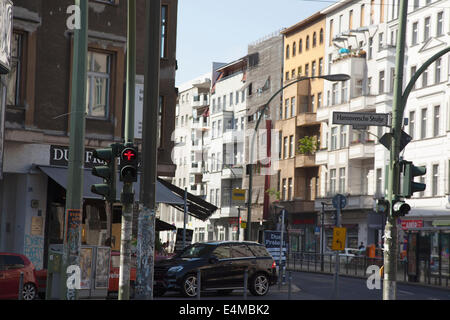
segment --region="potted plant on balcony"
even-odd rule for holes
[[[299,138],[297,152],[298,154],[307,155],[313,155],[317,150],[318,143],[317,142],[317,137],[313,136],[306,136],[300,139]]]

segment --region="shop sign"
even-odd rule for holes
[[[403,230],[409,229],[412,228],[422,228],[423,226],[423,220],[401,220],[401,225]]]
[[[67,167],[69,163],[69,147],[65,146],[61,146],[51,145],[50,148],[50,165]],[[85,150],[85,154],[84,161],[85,159],[84,168],[91,168],[95,165],[103,164],[101,163],[103,162],[93,157],[93,152],[96,150],[87,148]]]
[[[432,222],[432,225],[435,226],[450,226],[450,220],[436,220]]]
[[[293,224],[296,225],[309,225],[314,224],[314,219],[295,219],[294,221],[293,219]]]
[[[11,66],[11,39],[12,35],[13,9],[13,3],[9,0],[0,0],[0,74],[9,73]]]

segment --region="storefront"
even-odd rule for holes
[[[289,248],[290,252],[303,252],[314,253],[319,252],[320,248],[320,232],[317,228],[317,216],[314,212],[309,214],[300,214],[302,215],[293,214],[288,226],[289,244]]]

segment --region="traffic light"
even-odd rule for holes
[[[133,146],[127,146],[121,151],[120,158],[120,181],[130,183],[137,182],[138,170],[138,154],[137,147]]]
[[[403,201],[395,201],[393,207],[393,215],[398,217],[399,216],[404,216],[408,214],[411,209],[410,205]]]
[[[426,174],[426,166],[421,166],[417,167],[412,164],[414,163],[407,161],[400,161],[400,168],[401,169],[400,176],[400,181],[401,189],[399,195],[406,198],[410,198],[414,192],[423,192],[426,188],[426,184],[422,183],[414,182],[414,178],[417,176],[422,176]]]
[[[389,214],[389,210],[390,206],[389,201],[382,199],[377,199],[376,202],[376,212],[380,213],[381,214]]]
[[[91,192],[99,195],[103,196],[106,201],[111,202],[115,202],[116,198],[115,175],[116,170],[115,159],[117,156],[117,145],[111,145],[111,147],[103,149],[98,149],[93,152],[93,157],[94,157],[105,162],[106,163],[100,166],[95,166],[92,170],[92,175],[103,178],[104,183],[100,184],[95,184],[91,186]]]

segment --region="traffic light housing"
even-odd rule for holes
[[[423,192],[426,188],[426,184],[422,183],[414,182],[414,178],[418,176],[422,176],[426,174],[426,166],[414,166],[412,162],[408,161],[400,161],[400,183],[401,189],[399,195],[406,198],[410,198],[414,192]]]
[[[103,179],[103,183],[99,184],[95,184],[91,186],[91,192],[102,196],[106,201],[111,202],[116,202],[116,163],[115,159],[118,155],[118,152],[120,145],[116,144],[112,144],[109,148],[102,149],[98,149],[93,152],[93,157],[99,159],[105,163],[99,166],[94,166],[92,170],[92,174]]]
[[[137,182],[138,170],[138,151],[137,147],[133,146],[127,146],[120,152],[120,181],[130,183]]]
[[[389,210],[390,206],[389,201],[382,199],[377,199],[376,202],[376,212],[380,213],[381,214],[389,214]]]
[[[402,201],[395,201],[393,207],[393,215],[397,217],[404,216],[408,214],[410,212],[411,208],[406,202]]]

